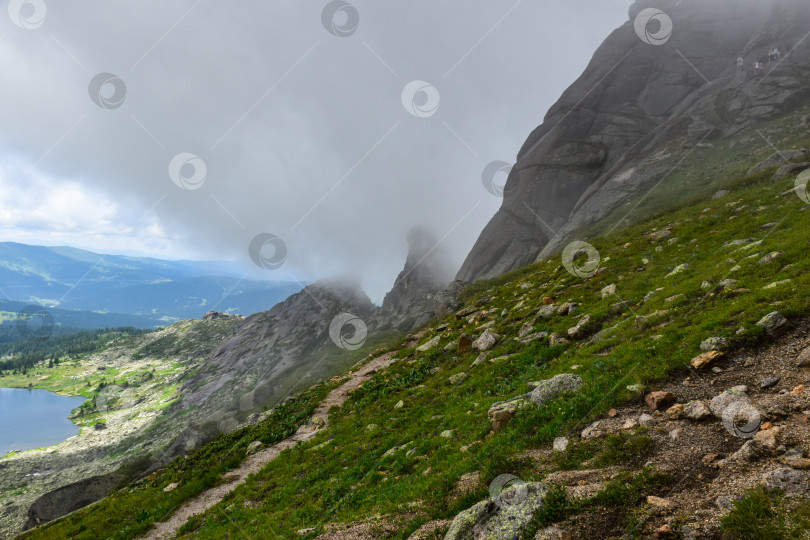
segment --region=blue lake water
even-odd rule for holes
[[[55,444],[79,433],[79,428],[68,419],[71,411],[83,403],[86,397],[67,397],[43,390],[0,388],[0,457],[13,450],[26,450]]]

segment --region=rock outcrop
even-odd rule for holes
[[[580,231],[604,219],[623,204],[629,208],[680,165],[683,160],[718,138],[735,136],[759,121],[779,117],[810,96],[810,90],[804,82],[810,72],[810,45],[804,38],[810,22],[810,4],[803,0],[713,0],[639,0],[629,8],[629,21],[612,33],[596,53],[583,75],[568,89],[526,141],[506,182],[503,205],[485,228],[456,277],[469,281],[496,276],[557,252]],[[768,63],[766,53],[775,46],[782,51],[781,62]],[[746,69],[738,73],[735,60],[742,55]],[[755,73],[753,61],[764,59],[765,68]],[[760,144],[759,151],[773,152],[768,144]],[[617,221],[642,217],[636,214]]]
[[[445,289],[452,278],[452,270],[444,251],[439,242],[431,233],[421,228],[415,228],[409,232],[407,239],[409,249],[404,267],[396,279],[392,289],[386,294],[381,308],[371,320],[371,326],[378,330],[389,329],[402,332],[409,332],[422,326],[433,317],[434,305],[437,295]],[[439,302],[453,303],[452,293],[455,289],[451,288]]]

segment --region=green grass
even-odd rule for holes
[[[374,376],[341,407],[332,411],[329,428],[295,450],[286,452],[209,511],[189,521],[180,532],[187,538],[266,537],[270,531],[279,538],[296,537],[296,530],[315,527],[312,539],[329,523],[357,521],[376,514],[400,515],[418,510],[417,517],[403,525],[396,538],[405,538],[427,520],[449,518],[488,495],[487,485],[499,474],[509,473],[528,481],[540,481],[549,470],[597,466],[623,465],[642,461],[654,443],[643,431],[579,444],[544,470],[519,455],[525,450],[548,446],[555,437],[580,430],[607,409],[637,397],[626,386],[639,383],[653,389],[700,353],[699,342],[710,336],[727,337],[734,348],[761,342],[764,333],[754,323],[773,310],[792,318],[810,312],[805,292],[809,287],[807,232],[810,228],[810,210],[795,195],[779,196],[792,186],[792,179],[773,184],[765,174],[757,178],[727,177],[722,184],[734,193],[718,200],[705,200],[591,241],[600,252],[604,271],[586,280],[568,274],[557,257],[470,287],[463,296],[465,304],[479,306],[481,322],[494,321],[493,330],[503,336],[488,357],[512,354],[503,361],[472,366],[478,353],[457,354],[443,349],[463,332],[480,334],[465,318],[447,317],[440,344],[424,354],[392,344],[399,362]],[[625,518],[627,535],[634,536],[637,526],[632,511],[642,498],[669,484],[672,479],[646,468],[640,475],[621,474],[588,502],[572,506],[558,498],[537,525],[573,513],[605,508]],[[32,538],[57,537],[93,524],[112,538],[129,538],[131,528],[169,514],[172,505],[151,507],[152,499],[144,500],[148,515],[141,523],[137,514],[128,514],[144,501],[114,495],[115,504],[104,502],[28,535]],[[574,364],[586,386],[541,407],[524,407],[502,432],[491,434],[487,414],[491,404],[529,391],[529,382],[572,371]],[[545,340],[524,346],[513,339],[524,324],[531,323],[534,330],[565,334],[577,318],[559,315],[534,319],[545,297],[580,303],[578,314],[592,315],[590,334],[602,329],[601,340],[582,340],[551,349]],[[476,492],[457,497],[453,488],[462,474],[479,470],[482,484]],[[763,241],[752,248],[724,246],[728,242],[746,238]],[[672,236],[653,243],[646,233],[670,227]],[[744,292],[724,291],[719,281],[733,277]],[[784,255],[768,265],[758,265],[760,257],[775,250]],[[601,288],[616,283],[617,295],[602,299]],[[611,304],[628,300],[631,309],[620,313],[611,310]],[[469,376],[461,384],[449,384],[449,377],[463,372]],[[635,317],[661,313],[644,325]],[[645,303],[642,298],[659,287],[664,289]],[[790,279],[787,285],[766,289],[767,284]],[[214,456],[222,439],[216,439],[208,451]],[[672,269],[687,263],[687,270],[671,276]],[[120,517],[106,522],[107,511]],[[437,334],[431,328],[422,343]],[[154,496],[169,478],[162,477]]]
[[[726,537],[733,540],[781,540],[806,538],[806,534],[810,529],[810,501],[792,500],[787,499],[780,492],[769,492],[762,487],[748,491],[735,501],[733,508],[721,521],[722,530]]]
[[[245,450],[250,443],[258,440],[268,446],[289,436],[308,419],[314,409],[331,387],[324,385],[300,395],[297,400],[274,409],[269,419],[259,425],[246,427],[220,437],[193,454],[176,460],[168,466],[146,478],[120,490],[93,506],[23,535],[22,538],[66,538],[94,540],[104,538],[119,540],[135,538],[150,529],[155,522],[165,520],[178,507],[201,492],[218,484],[227,472],[237,467],[246,457]],[[167,493],[163,490],[171,483],[178,483],[177,488]]]

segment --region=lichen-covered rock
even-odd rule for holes
[[[584,383],[580,376],[573,374],[560,374],[548,379],[540,381],[538,386],[531,392],[531,399],[537,406],[541,406],[557,397],[563,393],[574,392],[580,388]]]
[[[501,338],[498,334],[488,329],[472,343],[472,348],[479,351],[485,351],[491,349],[497,342]]]
[[[758,322],[756,324],[764,329],[770,336],[775,337],[782,335],[787,331],[789,324],[786,318],[778,312],[772,312],[765,316]]]
[[[489,498],[474,505],[456,516],[444,538],[446,540],[499,540],[519,538],[530,528],[534,516],[543,506],[548,486],[543,483],[519,483],[519,485],[506,487],[495,499]]]

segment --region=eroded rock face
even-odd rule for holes
[[[802,82],[810,73],[808,48],[800,48],[765,77],[756,77],[750,66],[774,45],[788,51],[803,38],[810,21],[810,4],[803,0],[780,0],[772,2],[749,0],[638,0],[630,9],[628,22],[612,33],[598,50],[584,73],[548,112],[542,124],[527,139],[508,178],[502,207],[487,225],[457,275],[467,281],[493,277],[559,251],[581,229],[609,215],[613,210],[655,186],[679,161],[701,143],[708,144],[718,138],[732,136],[760,121],[777,117],[805,98],[810,90]],[[661,10],[672,20],[673,32],[667,43],[657,46],[646,43],[637,36],[634,21],[641,10],[651,7]],[[746,71],[738,74],[735,63],[740,54],[746,61]]]

